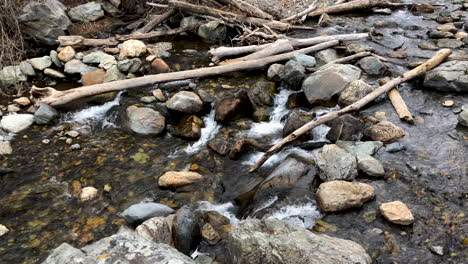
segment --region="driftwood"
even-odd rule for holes
[[[329,41],[333,40],[346,41],[363,39],[369,37],[368,33],[358,33],[356,34],[347,34],[327,36],[323,36],[305,39],[289,39],[292,46],[296,48],[301,47],[313,45],[320,43]],[[267,48],[273,44],[269,43],[269,44],[258,45],[254,45],[238,47],[221,47],[209,50],[209,52],[213,57],[212,61],[218,61],[224,57],[233,56],[248,53],[252,53]]]
[[[269,20],[273,20],[273,16],[263,11],[257,7],[246,2],[241,0],[220,0],[220,2],[234,6],[241,11],[247,12],[245,13],[251,17],[255,17]]]
[[[322,8],[319,9],[309,13],[307,17],[314,17],[319,16],[325,13],[328,14],[340,13],[358,10],[366,9],[370,9],[375,7],[388,6],[393,6],[392,4],[385,0],[357,0],[349,2],[348,2],[328,7]]]
[[[174,9],[170,9],[170,10],[160,15],[158,15],[149,22],[144,26],[140,29],[135,32],[142,33],[147,33],[151,31],[154,27],[166,20],[173,14],[174,14],[175,10]]]
[[[335,64],[346,63],[354,60],[360,58],[370,56],[373,54],[370,52],[359,52],[361,53],[356,53],[356,54],[345,57],[329,62],[322,66],[317,68],[306,68],[306,70],[311,71],[318,71],[323,69],[331,65]]]
[[[211,16],[218,17],[223,20],[227,20],[229,22],[233,22],[249,24],[261,27],[266,24],[270,28],[282,31],[286,31],[290,29],[307,29],[311,30],[311,27],[293,26],[287,23],[282,22],[273,20],[268,20],[254,17],[250,17],[223,10],[212,8],[206,6],[202,6],[190,4],[185,2],[174,0],[169,0],[169,3],[174,7],[186,12],[191,13],[207,15]]]
[[[318,4],[318,1],[320,0],[315,0],[308,8],[303,11],[291,16],[281,20],[281,21],[286,22],[292,21],[298,18],[303,18],[301,17],[305,16],[316,9]]]
[[[395,109],[400,119],[401,119],[407,122],[412,123],[414,122],[413,118],[405,102],[401,96],[397,89],[391,89],[387,94],[389,98],[391,103]]]
[[[317,118],[301,127],[286,137],[276,144],[266,152],[264,154],[249,170],[251,173],[260,167],[274,154],[281,150],[284,146],[293,141],[317,126],[335,119],[345,114],[358,110],[381,95],[386,93],[400,84],[419,76],[434,68],[444,61],[452,52],[448,49],[443,49],[438,52],[430,59],[423,64],[412,70],[411,70],[381,86],[358,101],[340,110],[331,112]]]
[[[275,42],[271,45],[261,50],[246,56],[232,60],[222,61],[224,62],[219,63],[219,65],[224,65],[242,61],[252,60],[259,59],[271,56],[282,53],[287,52],[293,51],[294,49],[288,40],[283,39]]]
[[[227,65],[196,69],[184,71],[145,76],[137,78],[87,86],[72,89],[64,91],[58,91],[50,87],[42,88],[32,87],[31,94],[37,104],[42,102],[54,106],[63,105],[75,100],[85,97],[92,96],[109,92],[118,91],[160,83],[178,80],[211,76],[249,69],[255,69],[264,67],[274,63],[290,59],[296,54],[301,53],[305,54],[318,51],[338,45],[339,41],[333,40],[310,47],[295,51],[255,60],[244,61]]]
[[[75,47],[92,46],[115,46],[119,44],[119,43],[120,42],[113,38],[103,39],[91,39],[85,38],[81,36],[60,36],[58,39],[59,44],[62,46],[71,46]]]
[[[164,36],[175,35],[185,32],[190,31],[202,24],[203,23],[198,23],[191,26],[186,27],[167,30],[156,31],[152,31],[144,34],[137,32],[127,35],[121,35],[116,37],[115,39],[119,41],[124,41],[132,39],[147,39]]]

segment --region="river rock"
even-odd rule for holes
[[[0,122],[2,129],[3,129],[11,133],[18,133],[28,128],[33,124],[33,120],[34,116],[30,114],[16,114],[12,115],[4,116]]]
[[[298,53],[294,55],[292,59],[293,60],[297,62],[304,67],[314,67],[316,64],[316,59],[312,56],[311,56],[304,54]]]
[[[310,186],[316,178],[317,174],[317,170],[305,162],[299,160],[293,157],[289,157],[279,165],[271,172],[262,185],[262,188],[282,188],[286,187],[303,186]]]
[[[241,99],[237,98],[227,98],[229,99],[224,99],[217,104],[216,109],[215,117],[216,121],[224,122],[233,120],[234,119],[241,113],[242,109],[242,103]]]
[[[333,120],[326,123],[326,125],[330,127],[330,129],[326,135],[326,138],[332,142],[335,142],[339,140],[354,140],[360,137],[362,133],[362,129],[364,124],[363,121],[355,117],[350,114],[346,114]]]
[[[145,221],[135,229],[135,233],[153,242],[166,244],[171,246],[174,244],[172,236],[172,228],[173,216],[172,215],[165,217],[156,217],[149,219]]]
[[[158,135],[164,130],[166,121],[164,116],[161,113],[150,108],[143,107],[129,106],[126,111],[129,122],[130,129],[136,133],[146,135]]]
[[[315,118],[314,117],[313,113],[301,110],[293,110],[290,115],[289,115],[283,128],[283,137],[287,136],[302,126],[311,121]],[[311,135],[307,132],[305,136]]]
[[[156,101],[156,98],[153,96],[145,96],[140,98],[140,102],[147,104],[148,104],[152,103]]]
[[[97,84],[100,84],[104,82],[105,74],[106,76],[106,71],[101,69],[99,69],[93,72],[87,72],[83,74],[82,73],[81,79],[82,85],[85,86]]]
[[[65,46],[58,54],[58,57],[61,61],[66,62],[70,61],[71,60],[75,58],[76,52],[73,47],[69,46]]]
[[[351,82],[341,93],[338,100],[339,103],[344,106],[347,106],[356,102],[361,99],[365,96],[370,93],[374,90],[374,88],[365,82],[360,80],[356,80],[356,81]]]
[[[231,143],[224,139],[220,138],[216,138],[211,140],[210,140],[207,145],[207,147],[213,151],[221,156],[225,156],[226,155],[230,152],[232,145]]]
[[[304,228],[289,223],[285,221],[273,220],[268,220],[248,219],[241,222],[233,228],[229,235],[228,241],[230,250],[230,256],[229,263],[240,263],[259,264],[263,263],[276,264],[291,263],[306,264],[369,264],[373,261],[362,246],[352,241],[331,237],[327,235],[317,235]]]
[[[141,68],[142,64],[142,61],[138,58],[134,58],[132,59],[128,59],[121,61],[119,61],[117,65],[120,71],[124,72],[133,73],[137,72]]]
[[[274,100],[274,95],[276,91],[276,86],[274,82],[269,82],[259,81],[261,82],[257,82],[248,90],[247,94],[250,100],[250,101],[255,108],[257,108],[269,106],[273,106]]]
[[[11,145],[10,141],[0,141],[0,156],[4,155],[8,155],[12,154],[13,150],[11,146]]]
[[[115,60],[114,56],[113,56],[101,51],[94,51],[84,56],[82,61],[85,63],[90,64],[97,64],[101,63],[101,61],[107,58],[112,58]]]
[[[436,30],[429,31],[429,37],[435,39],[450,38],[454,36],[454,34],[450,32],[439,31],[437,30]]]
[[[424,81],[424,86],[430,88],[441,91],[446,92],[468,92],[468,61],[450,61],[444,63],[440,65],[436,68],[426,73]]]
[[[162,73],[166,73],[171,72],[171,70],[169,66],[167,65],[165,61],[159,58],[156,58],[151,64],[151,68],[154,73],[157,74]]]
[[[147,49],[146,45],[141,41],[139,40],[128,40],[124,42],[123,42],[121,47],[120,52],[119,58],[123,59],[129,57],[138,57],[146,53]]]
[[[202,237],[208,244],[213,245],[217,244],[221,239],[220,235],[218,233],[213,227],[211,224],[207,223],[203,225],[200,231]]]
[[[10,231],[8,229],[5,225],[1,224],[0,224],[0,237],[4,236],[5,235]]]
[[[61,72],[50,68],[46,68],[44,71],[44,75],[45,74],[49,76],[62,79],[63,79],[67,77]]]
[[[216,21],[211,21],[200,26],[199,27],[197,31],[198,35],[205,41],[209,43],[217,43],[222,41],[226,38],[227,32],[227,28],[223,21],[218,20]]]
[[[204,123],[201,119],[194,115],[189,115],[184,117],[183,117],[175,127],[173,133],[171,133],[175,136],[176,136],[191,140],[197,140],[200,138],[201,134],[201,128],[204,127]]]
[[[80,200],[82,201],[86,201],[94,199],[98,196],[98,191],[96,188],[92,187],[84,187],[81,191],[80,196]]]
[[[351,208],[360,207],[366,202],[370,200],[375,197],[375,192],[374,188],[370,185],[364,183],[360,183],[343,181],[331,181],[320,184],[316,194],[317,201],[322,211],[327,212],[335,212],[345,210]]]
[[[320,178],[324,181],[346,180],[350,180],[354,179],[357,175],[357,165],[355,157],[344,150],[338,147],[337,145],[332,144],[330,145],[325,145],[321,150],[317,151],[315,156],[316,164],[320,171]]]
[[[50,57],[48,56],[42,56],[44,57],[34,58],[27,61],[36,69],[41,71],[51,66],[52,65],[52,61]]]
[[[321,50],[315,54],[315,58],[317,59],[317,62],[321,65],[325,64],[332,61],[336,60],[339,58],[335,49],[331,49],[331,48],[329,49]]]
[[[188,17],[184,17],[180,22],[180,27],[183,28],[194,27],[203,20],[199,17],[195,16],[186,16]]]
[[[448,24],[444,24],[439,26],[438,25],[436,29],[439,31],[448,32],[454,33],[455,34],[458,30],[457,26],[456,28],[454,24],[455,23],[446,23]]]
[[[300,88],[302,81],[305,77],[305,69],[301,64],[294,60],[289,60],[284,66],[279,74],[279,76],[282,82],[286,84],[290,89],[297,90]]]
[[[377,58],[372,56],[368,56],[363,58],[359,60],[359,64],[360,66],[364,71],[366,73],[370,75],[374,75],[379,76],[384,74],[387,69],[387,66]]]
[[[361,70],[355,66],[339,64],[335,64],[312,74],[303,82],[302,87],[309,102],[312,104],[319,102],[330,100],[333,96],[341,92],[352,82],[360,78],[361,74]]]
[[[0,81],[4,84],[2,85],[8,86],[12,85],[18,82],[26,81],[27,79],[26,75],[23,73],[20,66],[5,66],[0,72]]]
[[[383,166],[381,162],[369,155],[368,155],[361,153],[357,153],[356,157],[358,169],[366,174],[366,175],[376,177],[382,177],[385,175],[385,171]]]
[[[176,172],[178,171],[170,171],[166,172],[159,178],[158,183],[160,187],[169,187],[176,188],[191,184],[200,181],[204,179],[204,177],[198,173],[194,172],[184,171]]]
[[[280,75],[283,70],[284,66],[285,65],[279,64],[273,64],[268,68],[267,75],[268,80],[275,81],[279,81],[281,80],[281,76]]]
[[[132,225],[139,224],[151,218],[158,217],[165,217],[173,213],[175,211],[166,205],[152,202],[142,203],[132,205],[126,209],[120,215],[125,219],[128,224]]]
[[[156,263],[161,264],[195,264],[195,262],[175,249],[170,246],[165,244],[152,242],[136,234],[126,232],[104,238],[96,242],[81,249],[77,249],[68,244],[64,243],[57,248],[53,250],[47,259],[41,264],[69,264],[114,263],[139,264],[152,264]]]
[[[72,23],[65,12],[66,8],[59,0],[47,0],[45,1],[31,1],[23,8],[21,13],[18,18],[19,22],[23,25],[23,32],[32,36],[40,42],[49,45],[55,45],[58,37],[66,35],[65,31]]]
[[[405,135],[404,130],[390,122],[386,121],[380,121],[379,123],[375,124],[364,130],[364,134],[371,139],[375,141],[390,142],[391,142],[395,141],[404,137]]]
[[[68,12],[69,17],[72,21],[85,22],[92,22],[98,20],[103,17],[104,17],[104,11],[102,8],[101,3],[95,2],[89,2],[89,3],[81,5],[71,8]]]
[[[393,201],[395,202],[384,203],[380,205],[380,211],[385,218],[389,221],[395,224],[405,225],[409,225],[413,223],[414,222],[414,218],[410,210],[409,209],[403,202],[399,201]]]
[[[336,143],[339,147],[345,150],[349,153],[355,156],[359,153],[370,156],[375,154],[383,145],[383,143],[379,141],[342,141],[340,140],[336,142]]]
[[[203,107],[203,103],[199,96],[196,93],[188,91],[182,91],[177,93],[169,99],[166,103],[166,105],[168,109],[185,113],[190,113],[188,114],[196,113],[201,111]]]
[[[63,62],[59,59],[57,51],[53,50],[51,50],[49,54],[50,57],[53,63],[56,67],[62,68],[64,66]]]
[[[464,44],[464,42],[460,40],[456,39],[452,39],[444,38],[445,39],[441,39],[437,40],[436,45],[440,48],[447,48],[454,49],[462,47]]]
[[[458,124],[465,127],[468,127],[468,110],[464,110],[459,114],[458,119]]]
[[[189,206],[184,206],[176,212],[173,223],[173,236],[176,248],[185,254],[189,254],[196,248],[200,241],[199,238],[200,234],[199,221],[199,213],[192,210]]]
[[[153,96],[159,101],[161,102],[165,102],[167,99],[165,95],[164,94],[161,89],[156,89],[152,91]]]
[[[106,70],[110,69],[112,66],[117,65],[117,60],[112,56],[108,57],[103,58],[99,64],[99,68],[102,68]]]
[[[85,64],[79,60],[75,59],[73,59],[65,64],[65,68],[64,69],[65,73],[72,74],[83,74],[89,72],[93,72],[98,70],[98,68],[90,66]]]
[[[13,102],[21,106],[27,106],[31,104],[31,100],[27,97],[21,97],[14,99]]]
[[[40,103],[39,106],[38,110],[34,113],[34,119],[33,119],[36,124],[47,124],[51,122],[58,116],[58,112],[54,108],[49,105],[44,103]]]
[[[126,79],[126,76],[118,69],[117,65],[113,65],[107,70],[105,75],[104,76],[104,82],[109,82]]]
[[[26,61],[22,61],[19,66],[23,74],[27,76],[35,76],[36,74],[35,70],[34,69],[31,64]]]

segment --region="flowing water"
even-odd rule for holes
[[[241,135],[274,143],[280,140],[285,118],[291,110],[285,107],[291,91],[282,88],[276,96],[269,121],[256,124],[245,118],[223,127],[215,121],[213,108],[203,115],[205,125],[197,142],[189,142],[166,134],[159,137],[137,136],[125,127],[125,109],[130,105],[139,103],[139,97],[150,95],[151,87],[120,92],[113,100],[98,106],[83,103],[78,110],[68,113],[64,111],[60,123],[50,126],[36,126],[14,137],[12,143],[14,155],[1,157],[0,167],[9,171],[0,171],[0,223],[9,227],[10,232],[0,239],[0,264],[40,263],[52,249],[64,242],[80,247],[115,233],[124,222],[118,215],[128,206],[141,201],[153,201],[166,204],[176,209],[188,204],[198,203],[198,210],[216,210],[230,219],[234,225],[241,218],[258,218],[287,220],[318,232],[360,242],[378,263],[464,263],[466,259],[466,204],[468,161],[467,131],[456,126],[456,116],[450,109],[440,106],[444,99],[454,99],[458,105],[468,104],[468,96],[461,94],[445,94],[423,90],[417,81],[401,86],[400,90],[417,121],[413,126],[400,121],[388,101],[380,100],[361,111],[360,115],[372,116],[377,112],[386,112],[386,119],[402,127],[407,134],[400,142],[406,147],[405,151],[391,153],[381,149],[375,156],[384,163],[387,173],[385,179],[371,179],[360,176],[357,180],[374,185],[377,193],[376,199],[355,210],[326,216],[319,212],[313,199],[306,197],[298,202],[284,201],[282,192],[273,193],[247,213],[235,203],[235,198],[266,178],[275,167],[290,156],[313,160],[313,152],[293,146],[273,156],[258,172],[250,174],[245,171],[264,153],[258,152],[245,153],[239,161],[222,157],[207,149],[206,143],[213,138]],[[395,21],[397,27],[377,29],[384,37],[384,41],[365,41],[381,56],[402,44],[415,61],[432,56],[433,52],[416,48],[419,40],[411,36],[427,34],[427,28],[434,27],[436,23],[401,9],[388,16],[365,13],[355,15],[331,17],[339,25],[324,30],[339,33],[363,32],[377,20]],[[198,80],[197,86],[220,100],[242,88],[247,89],[265,77],[263,70],[244,73],[236,73]],[[167,63],[179,70],[208,66],[207,45],[197,41],[173,40],[175,50]],[[378,212],[380,203],[401,199],[410,206],[417,220],[413,226],[401,227],[388,223]],[[157,179],[167,170],[184,170],[190,168],[206,176],[206,180],[174,191],[158,188]],[[99,189],[99,198],[83,203],[73,196],[71,185],[75,180],[83,186],[93,186]],[[60,138],[59,124],[82,134],[72,142],[81,144],[81,150],[74,150]],[[323,142],[330,127],[324,125],[314,128],[310,142]],[[158,87],[173,93],[188,83],[180,82]],[[444,256],[437,256],[429,252],[429,246],[444,246]],[[400,74],[406,69],[390,64],[391,71]],[[196,55],[188,55],[180,51],[188,48],[198,50]],[[307,37],[318,33],[300,32],[292,36]],[[384,231],[387,235],[377,235],[371,232],[376,229]],[[377,80],[370,78],[367,82],[376,85]],[[111,191],[104,191],[104,186],[111,186]],[[41,143],[45,139],[50,139],[50,144]]]

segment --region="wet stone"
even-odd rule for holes
[[[47,104],[41,103],[39,106],[38,110],[34,113],[34,122],[41,125],[43,124],[47,124],[51,122],[58,116],[58,112],[52,107]]]
[[[215,119],[222,122],[230,121],[236,118],[242,111],[242,103],[240,99],[238,98],[231,98],[227,99],[224,99],[217,104],[216,108]]]
[[[375,75],[380,76],[378,75],[383,75],[387,69],[387,66],[379,60],[379,59],[372,56],[368,56],[359,60],[359,64],[364,71],[365,72],[370,75]]]
[[[395,224],[405,225],[409,225],[413,223],[414,222],[414,218],[410,210],[409,209],[403,202],[399,201],[393,201],[395,202],[384,203],[380,205],[380,211],[385,218],[389,221]]]
[[[461,41],[456,39],[449,39],[443,38],[445,39],[439,39],[437,42],[437,46],[440,48],[451,48],[453,49],[458,48],[463,46],[465,44]]]
[[[385,175],[385,171],[383,165],[378,160],[374,158],[369,155],[358,153],[356,156],[358,169],[366,174],[366,175],[376,177],[382,177]]]
[[[172,230],[172,222],[173,220],[171,215],[166,217],[156,217],[149,219],[145,221],[134,230],[139,235],[149,240],[157,243],[161,243],[169,245],[173,245]]]
[[[146,103],[147,104],[152,103],[156,101],[156,98],[153,96],[143,96],[145,97],[141,97],[140,100],[142,103]]]
[[[360,207],[366,202],[374,198],[375,196],[375,192],[374,188],[370,185],[362,183],[341,181],[329,181],[321,184],[318,189],[316,195],[318,204],[323,211],[328,212],[335,212],[345,210],[351,208]]]
[[[371,139],[375,141],[390,142],[395,141],[404,137],[405,136],[405,132],[399,127],[387,121],[381,121],[377,124],[373,125],[365,130],[364,129],[364,134]]]
[[[450,32],[447,32],[434,30],[429,32],[429,37],[435,39],[450,38],[454,36],[454,34]]]
[[[175,211],[166,205],[152,202],[142,203],[132,205],[123,211],[121,215],[126,221],[129,225],[134,225],[142,223],[147,220],[156,217],[165,217],[173,213]]]
[[[52,61],[50,57],[49,56],[45,56],[43,57],[30,59],[28,62],[36,69],[41,71],[51,66],[52,65]]]
[[[187,116],[183,117],[175,127],[173,133],[174,136],[176,136],[191,140],[197,140],[200,138],[201,134],[201,128],[204,127],[204,123],[201,119],[194,115],[189,115],[191,116]]]
[[[169,187],[176,188],[181,187],[203,180],[204,177],[200,174],[195,172],[183,171],[178,172],[176,171],[168,171],[161,176],[158,181],[159,186],[164,187]]]
[[[281,81],[287,85],[290,89],[297,90],[300,88],[302,81],[305,77],[305,69],[301,64],[294,60],[289,60],[284,66],[279,74]]]
[[[365,82],[360,80],[356,80],[351,83],[341,92],[338,100],[341,105],[347,106],[356,102],[361,99],[365,96],[370,93],[374,90],[374,88]]]
[[[137,133],[145,135],[158,135],[164,130],[166,121],[164,116],[160,115],[162,114],[150,108],[131,106],[126,110],[129,121],[129,125],[131,130]]]
[[[3,155],[9,155],[13,153],[13,149],[12,149],[10,141],[0,141],[0,156]]]
[[[187,91],[182,91],[177,93],[169,99],[166,103],[167,108],[171,110],[177,111],[185,113],[196,113],[202,110],[203,106],[203,103],[199,96],[196,93]]]
[[[48,68],[44,70],[44,74],[45,74],[52,77],[59,78],[61,79],[66,78],[65,74],[63,74],[63,73],[53,69]]]
[[[357,175],[357,165],[355,157],[344,150],[335,145],[325,145],[322,149],[317,152],[315,160],[320,172],[319,176],[323,181],[350,180],[354,179]]]
[[[86,201],[95,199],[98,195],[98,191],[96,188],[92,187],[84,187],[81,191],[80,196],[80,200],[82,201]]]
[[[162,73],[166,73],[171,72],[171,70],[169,66],[168,66],[164,60],[157,58],[151,63],[151,68],[154,73],[157,74]]]

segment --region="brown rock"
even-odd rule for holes
[[[217,244],[219,242],[220,238],[219,234],[217,233],[213,227],[213,226],[208,223],[206,223],[201,229],[201,234],[204,240],[210,244],[213,245]]]
[[[23,106],[27,106],[31,104],[31,102],[29,98],[27,97],[22,97],[15,99],[12,101],[19,105]]]
[[[228,99],[224,99],[220,102],[218,104],[216,108],[216,112],[215,117],[217,121],[228,121],[233,120],[239,113],[240,115],[241,107],[242,103],[240,99],[236,98],[232,98]]]
[[[159,186],[164,187],[171,187],[176,188],[181,187],[203,180],[203,176],[195,172],[182,171],[180,172],[172,171],[168,171],[161,176],[158,181]]]
[[[405,225],[409,225],[413,223],[414,222],[414,218],[410,210],[409,209],[403,202],[399,201],[393,201],[395,202],[384,203],[380,205],[380,211],[385,218],[389,221],[396,224]]]
[[[167,99],[165,95],[163,93],[161,89],[157,89],[152,91],[153,96],[159,101],[161,102],[165,102]]]
[[[167,73],[171,71],[170,67],[161,59],[160,58],[156,58],[151,64],[152,71],[156,74],[161,73]]]
[[[100,69],[99,70],[92,72],[84,73],[81,78],[82,85],[85,86],[97,84],[100,84],[104,82],[104,78],[106,73],[104,70]]]
[[[453,23],[446,23],[448,24],[444,24],[437,27],[438,32],[439,31],[446,32],[456,33],[458,30],[454,25]]]
[[[67,62],[73,59],[74,58],[76,53],[74,49],[70,46],[67,46],[61,50],[58,54],[58,58],[62,61],[65,62]]]
[[[70,187],[70,194],[74,197],[79,197],[82,189],[81,183],[79,181],[75,180],[73,180],[70,184],[69,189]]]
[[[321,209],[325,212],[335,212],[352,208],[356,207],[360,207],[366,202],[372,199],[375,195],[374,187],[370,185],[362,183],[351,182],[341,181],[329,181],[321,184],[318,189],[316,194],[317,200]]]
[[[408,58],[408,54],[405,51],[401,50],[397,50],[399,51],[390,52],[387,54],[388,56],[393,58],[404,59]]]
[[[433,5],[429,4],[414,4],[411,9],[412,12],[417,13],[433,13],[435,9],[435,7]]]
[[[404,131],[399,127],[390,122],[386,121],[380,121],[380,122],[364,130],[364,134],[368,137],[375,141],[390,142],[395,141],[399,139],[404,137],[405,135]]]
[[[104,52],[108,53],[109,54],[113,54],[115,55],[120,53],[120,49],[118,48],[112,48],[106,47],[105,49],[104,47]]]

